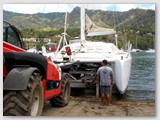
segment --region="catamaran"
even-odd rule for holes
[[[117,44],[117,35],[115,30],[113,29],[99,27],[94,24],[89,17],[85,14],[85,10],[82,6],[81,9],[81,38],[78,40],[70,40],[70,43],[68,44],[65,37],[66,32],[66,28],[65,27],[64,33],[61,39],[56,52],[51,54],[51,53],[47,54],[53,61],[59,63],[59,64],[64,72],[67,72],[71,74],[73,79],[71,81],[71,87],[76,88],[84,88],[91,87],[95,86],[95,77],[97,69],[101,66],[101,64],[102,60],[106,59],[109,63],[113,70],[114,74],[115,85],[119,92],[119,93],[123,94],[127,88],[129,81],[130,74],[131,68],[132,57],[131,56],[131,49],[132,45],[128,42],[128,48],[127,52],[119,50]],[[111,43],[101,42],[95,42],[88,40],[86,40],[86,36],[112,35],[111,34],[115,36],[115,44]],[[65,45],[60,49],[61,44],[63,40],[62,39],[64,39],[64,41]]]

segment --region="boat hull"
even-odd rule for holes
[[[115,84],[118,90],[121,94],[125,94],[124,93],[127,88],[129,82],[131,67],[131,65],[132,59],[130,55],[127,59],[125,58],[122,60],[118,57],[116,61],[115,62],[115,67],[114,71],[115,75],[114,74],[115,78]]]

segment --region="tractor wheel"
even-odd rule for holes
[[[63,73],[65,74],[62,74],[62,81],[61,92],[57,97],[53,98],[50,100],[50,104],[53,106],[63,107],[69,103],[71,89],[70,88],[70,82],[69,78],[70,78],[67,74]]]
[[[4,91],[3,104],[3,115],[6,116],[40,116],[42,113],[44,101],[43,90],[40,74],[38,73],[33,73],[30,78],[26,89],[21,91]]]

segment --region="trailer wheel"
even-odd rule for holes
[[[70,82],[69,78],[71,78],[65,73],[63,74],[62,75],[62,83],[61,92],[57,97],[53,98],[50,100],[50,104],[53,106],[63,107],[69,103],[71,89],[70,88]]]
[[[42,82],[38,82],[41,81],[41,78],[39,73],[33,73],[30,78],[26,89],[21,91],[4,91],[3,104],[3,115],[6,116],[38,116],[42,114],[42,111],[44,102],[43,91]]]

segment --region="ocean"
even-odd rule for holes
[[[132,56],[132,64],[130,78],[129,82],[128,87],[124,95],[124,100],[128,100],[143,101],[143,100],[148,101],[155,101],[155,92],[156,88],[155,73],[155,53],[137,52],[131,54]]]

